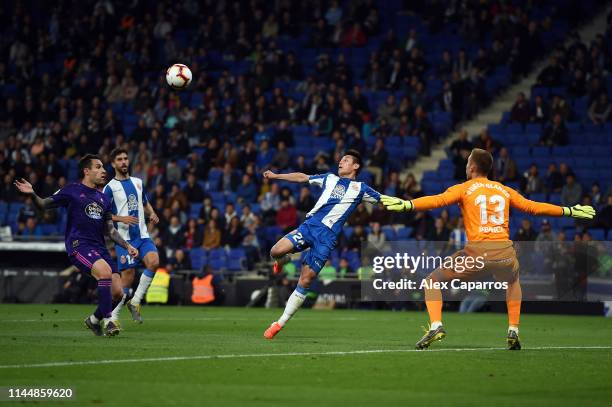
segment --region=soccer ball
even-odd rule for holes
[[[184,89],[188,87],[192,80],[192,72],[186,65],[182,64],[175,64],[167,69],[166,74],[166,80],[169,86],[176,90]]]

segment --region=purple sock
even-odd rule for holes
[[[103,318],[110,318],[112,311],[112,306],[111,283],[111,279],[98,279],[98,285],[97,289],[98,293],[98,307],[99,313],[101,313]]]

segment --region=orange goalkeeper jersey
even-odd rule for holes
[[[451,187],[441,194],[417,198],[412,201],[415,210],[425,210],[457,204],[460,206],[468,240],[473,241],[509,240],[509,210],[510,206],[522,211],[533,215],[556,216],[562,216],[563,212],[562,207],[546,203],[537,202],[527,199],[514,190],[498,182],[489,180],[483,177],[473,179]]]

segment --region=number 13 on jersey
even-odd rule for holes
[[[487,197],[488,196],[483,194],[477,196],[474,204],[480,207],[480,220],[482,225],[486,225],[490,224],[495,225],[502,225],[505,220],[506,199],[500,195],[494,195]],[[491,205],[494,209],[491,215],[488,214],[487,205]]]

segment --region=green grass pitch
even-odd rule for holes
[[[123,315],[123,332],[116,338],[95,337],[82,327],[82,319],[92,310],[92,306],[46,305],[0,305],[0,386],[70,386],[76,390],[76,401],[51,402],[55,405],[160,406],[170,405],[233,406],[295,406],[332,405],[336,406],[439,405],[491,406],[560,405],[610,405],[612,398],[612,318],[524,315],[520,329],[524,350],[518,352],[505,351],[506,316],[499,314],[444,314],[448,337],[432,347],[435,351],[411,351],[426,321],[426,313],[377,311],[323,311],[301,310],[273,342],[264,340],[261,334],[281,310],[148,306],[143,308],[144,325],[136,325],[129,320],[127,310]]]

